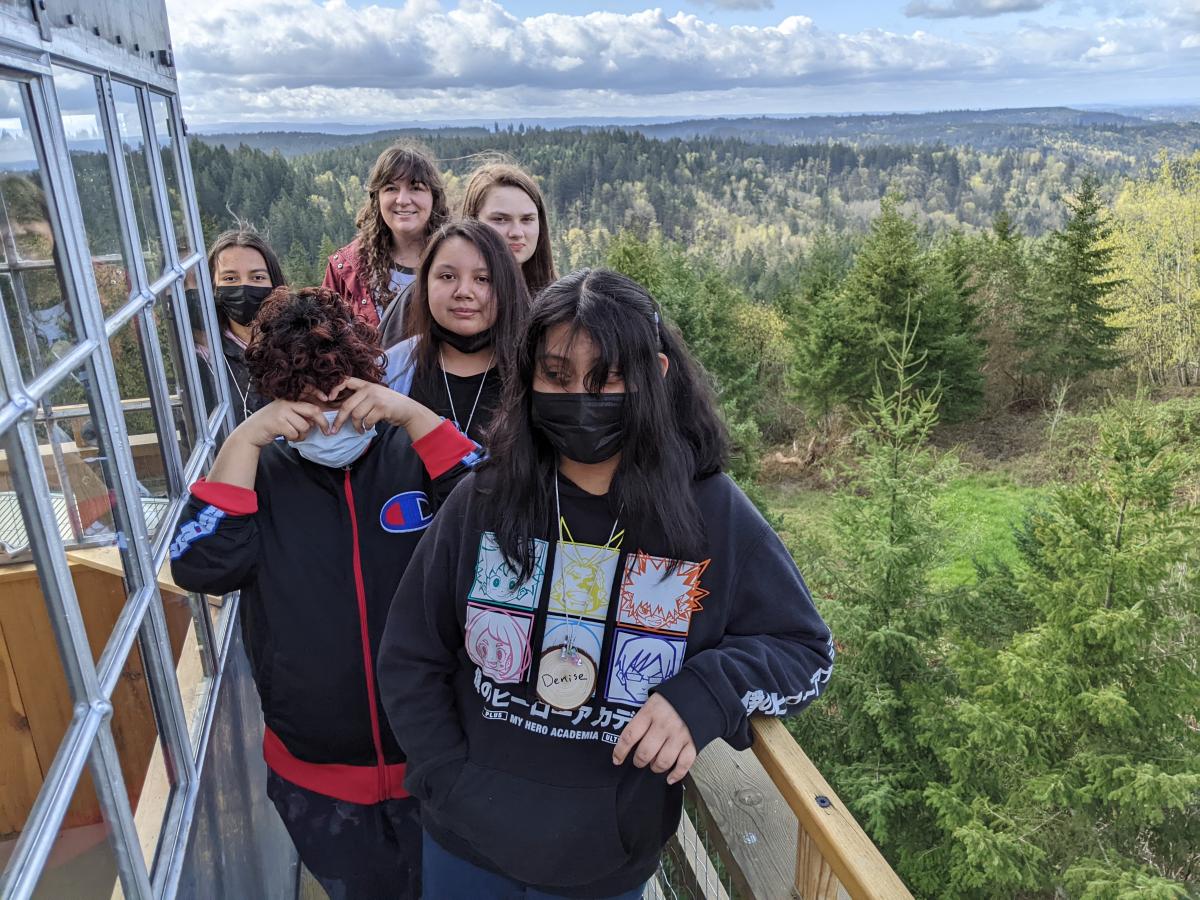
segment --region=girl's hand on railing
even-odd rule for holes
[[[697,751],[688,727],[670,703],[659,694],[653,694],[623,730],[613,753],[613,765],[621,765],[633,750],[633,765],[644,769],[648,764],[655,773],[668,773],[667,784],[674,784],[684,777],[695,762]]]

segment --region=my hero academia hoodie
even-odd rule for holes
[[[265,719],[264,756],[268,766],[280,776],[309,790],[353,803],[367,804],[403,796],[404,757],[379,708],[373,661],[392,596],[438,502],[479,458],[478,447],[446,421],[414,444],[405,430],[383,423],[363,455],[343,469],[311,463],[281,440],[261,451],[254,490],[203,480],[194,485],[170,549],[173,578],[183,588],[212,595],[241,590],[240,614],[246,647]]]
[[[377,663],[382,700],[397,738],[408,754],[407,789],[423,803],[423,823],[435,841],[465,860],[551,893],[575,897],[609,896],[634,889],[649,878],[680,817],[683,787],[631,761],[614,767],[611,754],[622,730],[653,691],[667,699],[688,726],[697,751],[718,737],[743,750],[751,743],[750,714],[787,715],[801,710],[825,688],[833,662],[833,642],[794,563],[776,534],[729,478],[719,474],[693,483],[707,538],[703,559],[674,561],[664,557],[653,534],[639,534],[635,523],[621,523],[611,544],[615,511],[608,497],[595,497],[559,476],[564,541],[556,528],[534,538],[534,573],[522,583],[507,565],[479,508],[478,474],[471,474],[456,488],[428,531],[401,582],[387,622]],[[540,660],[557,658],[567,633],[595,665],[594,691],[576,709],[555,709],[537,696]]]

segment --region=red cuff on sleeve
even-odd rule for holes
[[[413,447],[420,457],[431,477],[436,478],[449,471],[477,450],[475,443],[465,436],[448,420],[443,420],[439,426],[421,438],[413,442]]]
[[[202,501],[218,508],[231,515],[248,515],[256,513],[258,509],[257,494],[252,490],[223,482],[208,482],[202,477],[190,487],[191,495]]]

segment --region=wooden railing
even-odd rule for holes
[[[668,863],[647,892],[647,898],[692,897],[707,900],[788,900],[911,900],[911,894],[780,720],[760,717],[751,722],[755,738],[752,750],[737,752],[718,740],[702,752],[685,784],[686,814],[667,851]]]
[[[752,721],[755,738],[752,750],[796,817],[798,830],[795,887],[799,896],[807,900],[837,896],[840,886],[855,900],[900,900],[912,897],[906,887],[779,719],[761,718]]]

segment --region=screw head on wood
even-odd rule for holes
[[[816,795],[815,799],[818,805],[822,808],[828,808],[832,806],[832,803],[828,797],[824,795]]]

